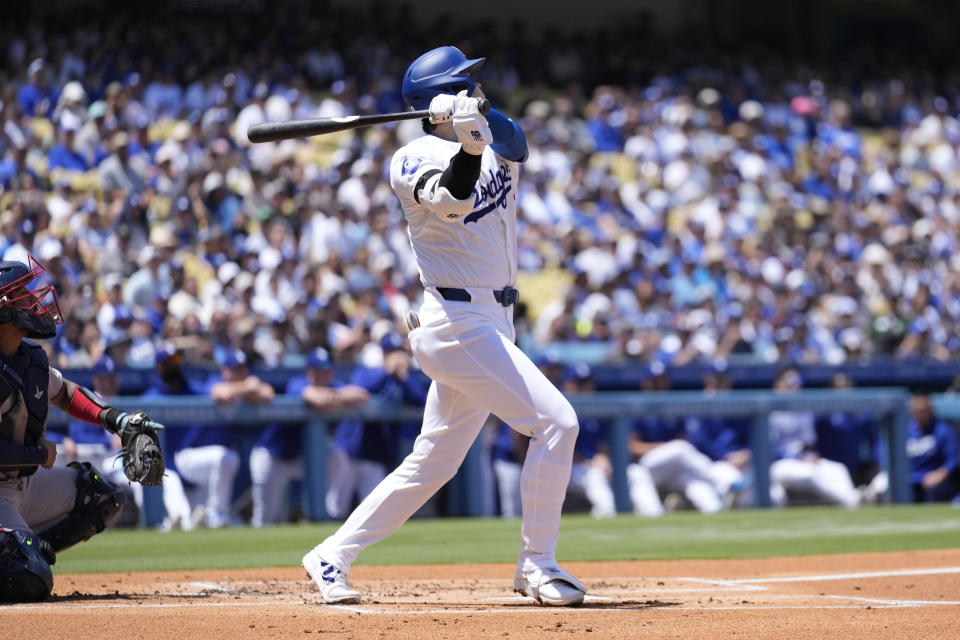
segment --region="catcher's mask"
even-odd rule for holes
[[[31,291],[29,286],[45,272],[45,268],[30,254],[27,265],[17,261],[0,261],[0,324],[11,323],[25,330],[29,338],[42,339],[53,338],[56,334],[56,327],[64,322],[55,291],[51,284]]]

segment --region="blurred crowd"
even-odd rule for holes
[[[634,359],[676,365],[722,358],[828,363],[879,357],[951,359],[960,352],[960,251],[959,84],[903,67],[841,65],[824,73],[769,53],[650,53],[633,24],[602,34],[534,36],[518,24],[506,32],[453,40],[471,56],[490,56],[478,80],[495,103],[522,123],[531,147],[518,188],[522,308],[518,314],[519,343],[535,351],[557,342],[599,344],[606,360]],[[370,26],[359,10],[286,8],[267,32],[228,15],[143,21],[132,15],[0,26],[0,249],[4,260],[37,257],[58,289],[66,323],[50,346],[52,361],[64,368],[88,367],[107,353],[121,366],[153,367],[160,342],[174,344],[189,364],[210,364],[239,348],[254,366],[301,365],[309,347],[324,346],[337,364],[381,364],[381,341],[405,309],[418,306],[421,291],[399,204],[385,179],[393,150],[421,133],[418,121],[299,141],[252,145],[245,130],[256,122],[401,110],[400,77],[435,25],[416,26],[401,8],[384,7]]]

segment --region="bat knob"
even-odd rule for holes
[[[478,98],[478,109],[481,114],[486,115],[491,111],[491,105],[488,99],[484,98]]]

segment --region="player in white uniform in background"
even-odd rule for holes
[[[513,306],[516,301],[517,252],[516,187],[518,163],[526,160],[526,138],[518,125],[494,109],[484,118],[476,98],[483,96],[472,77],[485,59],[469,60],[455,47],[441,47],[425,53],[410,65],[403,78],[403,98],[412,109],[431,109],[427,133],[397,151],[390,164],[391,185],[400,200],[425,291],[421,312],[407,316],[410,345],[423,371],[432,378],[421,431],[409,456],[364,500],[335,533],[304,556],[302,563],[327,602],[358,602],[361,595],[350,588],[346,575],[360,551],[391,534],[452,478],[491,412],[531,439],[522,472],[522,545],[513,588],[545,604],[568,605],[581,603],[586,589],[574,576],[559,568],[555,556],[561,513],[579,427],[573,407],[514,343]]]
[[[659,494],[682,494],[699,512],[710,514],[720,511],[723,507],[722,497],[730,485],[720,486],[720,480],[715,474],[712,461],[685,439],[684,423],[681,419],[669,416],[645,415],[635,421],[628,445],[635,462],[627,466],[627,474],[631,500],[636,514],[651,517],[660,516],[665,509]],[[670,378],[663,362],[655,361],[641,384],[643,391],[658,392],[669,390]]]
[[[770,441],[775,459],[770,468],[770,494],[772,505],[779,507],[787,506],[790,491],[803,491],[810,492],[821,498],[849,509],[859,507],[861,496],[853,483],[848,469],[844,464],[821,457],[816,448],[815,416],[812,412],[794,411],[772,411],[769,416]],[[789,393],[802,388],[802,378],[798,370],[791,366],[780,371],[774,380],[773,391],[780,393]]]

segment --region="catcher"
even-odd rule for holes
[[[72,462],[67,466],[53,467],[57,448],[44,437],[50,403],[75,418],[99,425],[121,437],[124,472],[130,480],[146,485],[161,485],[165,465],[156,432],[163,426],[150,420],[142,411],[130,414],[107,405],[100,396],[63,377],[60,371],[49,365],[44,348],[23,338],[46,339],[54,337],[62,318],[54,289],[51,285],[31,291],[29,287],[45,270],[31,255],[28,264],[12,261],[0,261],[0,601],[36,601],[48,597],[54,584],[50,567],[55,561],[55,554],[95,535],[115,521],[123,507],[123,494],[119,487],[109,482],[89,463]]]

